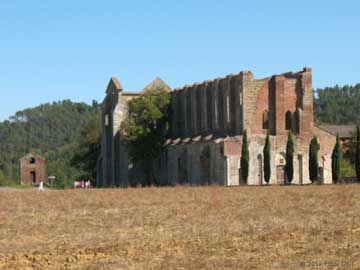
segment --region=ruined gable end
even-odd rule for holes
[[[109,93],[117,90],[118,91],[122,91],[123,89],[123,88],[119,80],[115,77],[111,77],[111,78],[107,87],[106,91],[107,95]]]

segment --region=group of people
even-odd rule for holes
[[[82,188],[86,189],[91,188],[91,184],[90,180],[84,181],[86,180],[83,180],[79,181],[74,181],[73,186],[74,189],[78,188]],[[43,181],[40,181],[38,186],[38,190],[39,192],[43,192],[44,190],[44,185]]]
[[[84,188],[86,189],[91,188],[91,184],[90,180],[84,181],[86,180],[82,180],[80,181],[74,181],[73,187],[75,188],[73,189],[80,188]]]

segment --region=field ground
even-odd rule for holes
[[[242,269],[360,269],[360,185],[335,185],[333,186],[304,186],[238,187],[234,188],[216,187],[192,187],[99,190],[83,190],[47,191],[43,193],[32,190],[0,189],[0,269],[90,269]]]

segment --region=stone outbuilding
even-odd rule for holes
[[[20,159],[20,184],[23,185],[38,185],[41,181],[45,182],[46,172],[46,168],[45,159],[41,156],[37,154],[31,152],[26,155]]]

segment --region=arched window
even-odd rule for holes
[[[266,109],[263,113],[262,118],[262,128],[265,129],[269,129],[268,109],[267,111]]]
[[[35,158],[33,157],[31,157],[29,163],[31,164],[35,164],[36,162]]]
[[[292,115],[290,111],[287,111],[286,114],[285,125],[285,129],[287,130],[291,130],[292,125],[291,121]]]

